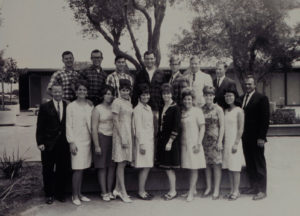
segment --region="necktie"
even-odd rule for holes
[[[220,78],[217,78],[217,87],[221,86],[220,85]]]
[[[243,108],[246,106],[249,95],[247,92],[243,105],[242,109]]]
[[[60,106],[58,101],[57,103],[57,111],[59,119],[60,121],[61,119],[60,110]]]

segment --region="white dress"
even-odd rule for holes
[[[206,168],[206,164],[204,152],[202,144],[198,141],[199,133],[199,126],[205,124],[205,119],[203,113],[201,109],[197,107],[192,107],[189,111],[185,112],[182,113],[181,120],[182,131],[181,138],[181,166],[182,168],[191,169],[195,169]],[[193,152],[193,146],[197,145],[200,144],[200,148],[200,152],[196,153]]]
[[[133,115],[133,125],[134,137],[133,160],[133,166],[137,168],[140,168],[153,167],[154,159],[154,127],[153,114],[150,106],[148,105],[144,106],[143,104],[139,102],[137,106],[134,108]],[[140,153],[140,144],[144,145],[146,151],[144,155]]]
[[[225,111],[225,115],[224,119],[225,123],[225,138],[223,155],[223,159],[222,168],[227,169],[231,171],[241,171],[241,169],[243,162],[243,156],[242,141],[239,142],[237,151],[236,153],[232,153],[232,147],[234,144],[236,137],[238,129],[238,113],[243,111],[240,107],[236,107],[230,111],[226,110]]]
[[[75,100],[67,106],[66,125],[66,136],[69,143],[74,143],[77,147],[78,150],[76,155],[71,154],[71,162],[73,170],[78,170],[85,169],[90,167],[92,158],[91,151],[91,116],[93,107],[87,103],[84,105],[79,105]]]

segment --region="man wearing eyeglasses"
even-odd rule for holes
[[[89,99],[93,104],[95,106],[99,104],[102,96],[101,90],[105,84],[108,75],[107,72],[103,71],[101,65],[103,59],[103,55],[101,51],[97,49],[96,49],[91,52],[91,57],[92,65],[89,67],[80,72],[80,78],[86,80],[88,83],[88,95],[87,99]]]

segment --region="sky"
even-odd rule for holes
[[[19,68],[59,68],[63,66],[61,59],[61,53],[66,50],[72,51],[76,61],[90,61],[90,52],[94,49],[98,49],[102,50],[104,54],[103,67],[114,67],[114,57],[111,46],[100,36],[96,39],[84,38],[81,33],[82,27],[74,21],[72,12],[64,0],[0,0],[2,23],[0,27],[0,50],[4,49],[5,52],[4,57],[12,57],[17,60]],[[168,67],[168,54],[169,56],[168,44],[177,39],[176,35],[189,25],[193,18],[190,12],[182,6],[175,9],[167,8],[166,15],[161,28],[161,52],[162,54],[161,67]],[[290,11],[290,17],[286,20],[290,25],[294,25],[300,21],[300,9]],[[141,52],[144,52],[146,48],[145,31],[137,35],[138,43],[142,45]],[[129,43],[122,42],[122,46],[127,52],[132,52]]]

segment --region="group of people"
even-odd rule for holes
[[[169,181],[170,189],[163,197],[166,201],[177,197],[176,184],[176,169],[189,169],[189,189],[185,195],[187,201],[192,201],[197,193],[196,187],[199,169],[205,169],[206,188],[201,197],[212,196],[213,201],[219,199],[222,169],[229,169],[230,192],[224,196],[229,200],[236,200],[239,196],[240,173],[244,159],[251,186],[242,193],[254,194],[253,199],[257,201],[266,197],[266,164],[264,154],[264,147],[269,121],[269,103],[267,97],[257,92],[255,80],[251,75],[245,79],[246,93],[240,98],[234,81],[225,76],[227,65],[219,61],[216,66],[216,79],[212,80],[211,76],[200,70],[200,59],[194,55],[190,60],[190,67],[185,71],[180,71],[180,57],[173,54],[170,59],[171,74],[156,68],[156,56],[151,50],[144,53],[144,69],[133,75],[129,72],[124,56],[115,56],[116,71],[110,74],[102,70],[101,65],[104,56],[100,50],[93,50],[91,54],[92,66],[79,72],[73,69],[74,58],[72,53],[67,51],[62,54],[62,59],[65,65],[64,69],[53,74],[48,86],[48,90],[53,99],[41,105],[38,116],[36,136],[38,146],[41,152],[46,203],[51,204],[55,198],[60,201],[65,202],[65,191],[68,180],[70,166],[72,170],[72,201],[76,206],[91,199],[81,194],[83,171],[93,165],[97,170],[98,181],[101,188],[101,196],[104,201],[109,201],[118,197],[125,202],[133,202],[126,190],[124,169],[128,164],[139,169],[138,198],[150,201],[154,195],[144,190],[150,169],[156,167],[165,170]]]

